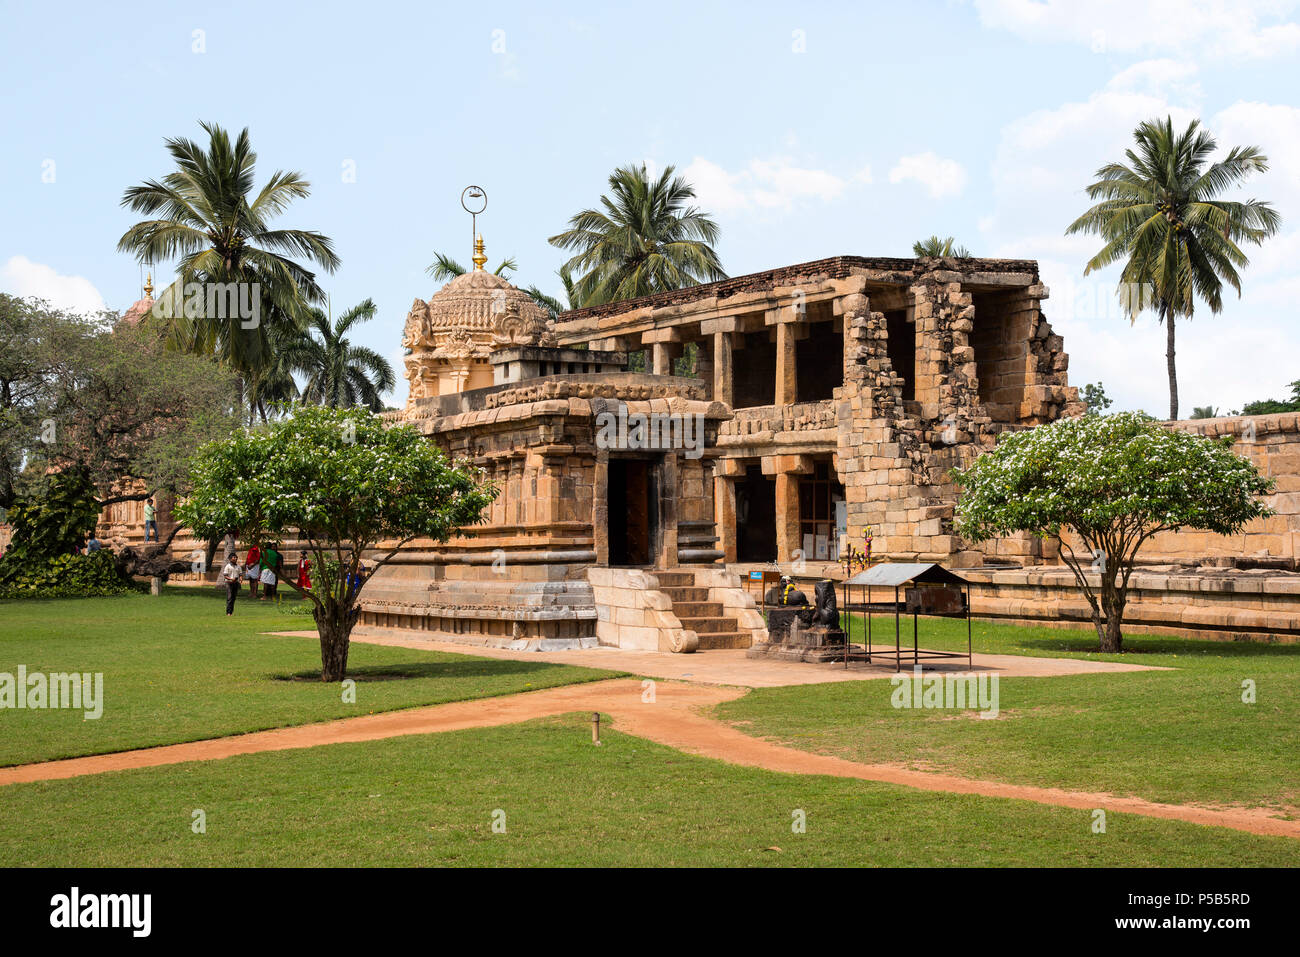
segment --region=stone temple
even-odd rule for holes
[[[1083,411],[1066,377],[1067,356],[1040,309],[1045,293],[1034,262],[984,259],[912,260],[844,256],[549,317],[526,294],[480,268],[452,280],[428,301],[415,301],[404,330],[411,398],[395,420],[412,423],[450,454],[478,464],[501,492],[486,521],[443,547],[413,545],[367,585],[363,598],[362,630],[414,630],[463,641],[550,648],[597,643],[667,651],[747,646],[764,635],[763,621],[740,581],[741,569],[781,566],[812,578],[838,577],[841,550],[864,547],[869,529],[875,555],[982,566],[988,556],[962,546],[950,529],[957,494],[946,473],[995,442],[999,433]],[[1037,540],[999,542],[1000,554],[1039,558]],[[635,353],[644,355],[643,371],[628,371]]]
[[[994,445],[1003,432],[1029,428],[1084,410],[1067,378],[1068,358],[1044,311],[1048,296],[1034,261],[963,258],[896,259],[841,256],[549,317],[527,294],[487,271],[480,244],[473,269],[411,307],[403,332],[410,399],[388,419],[412,424],[449,454],[476,464],[500,491],[485,520],[445,545],[415,540],[365,586],[360,632],[541,649],[604,645],[670,652],[745,647],[766,638],[764,621],[743,581],[751,571],[781,569],[812,593],[812,582],[846,575],[840,556],[869,549],[874,559],[941,561],[971,580],[974,614],[1011,620],[1086,625],[1090,610],[1050,544],[1022,535],[971,547],[952,532],[957,493],[948,472]],[[1124,631],[1292,641],[1300,635],[1300,413],[1167,423],[1170,428],[1237,437],[1237,448],[1278,484],[1267,503],[1277,512],[1232,537],[1196,532],[1163,533],[1145,545],[1131,587]],[[117,547],[143,538],[138,503],[103,514],[100,536]],[[182,558],[204,545],[181,535],[172,548]],[[158,503],[163,537],[171,526],[166,502]]]

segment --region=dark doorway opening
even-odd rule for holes
[[[902,377],[902,400],[911,402],[915,397],[915,374],[916,346],[915,325],[907,321],[906,311],[900,310],[885,313],[887,328],[887,353],[894,373]]]
[[[741,562],[771,562],[777,559],[775,480],[763,475],[759,466],[749,466],[743,479],[736,481],[736,524],[737,560]]]
[[[655,500],[654,472],[650,460],[623,458],[611,458],[608,463],[609,565],[614,566],[643,566],[652,564],[656,511],[653,507]]]
[[[733,392],[734,408],[745,408],[769,406],[775,404],[776,386],[776,349],[773,330],[764,329],[734,337],[733,368]]]
[[[835,328],[835,321],[826,320],[808,323],[807,328],[807,337],[796,343],[796,370],[797,402],[825,401],[833,398],[833,390],[843,385],[843,334]]]

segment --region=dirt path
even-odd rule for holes
[[[475,700],[189,743],[0,769],[0,785],[61,779],[104,772],[225,758],[245,754],[502,725],[576,711],[597,711],[612,717],[616,729],[690,753],[777,772],[827,775],[888,783],[926,790],[1030,801],[1034,803],[1088,810],[1097,809],[1229,828],[1257,834],[1300,838],[1300,822],[1275,818],[1266,810],[1168,805],[1104,794],[1009,784],[913,770],[890,764],[863,764],[793,749],[756,738],[701,714],[700,709],[742,696],[744,689],[664,681],[656,683],[654,703],[644,703],[639,680],[615,679],[496,698]]]

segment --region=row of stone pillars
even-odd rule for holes
[[[701,321],[700,326],[701,339],[687,339],[678,327],[649,330],[641,335],[641,345],[650,349],[650,371],[657,375],[672,375],[673,361],[680,357],[687,341],[695,341],[701,343],[699,376],[712,384],[711,399],[734,405],[734,336],[741,334],[739,318],[734,316]],[[797,321],[802,317],[792,310],[784,311],[776,326],[776,379],[773,404],[780,406],[797,402],[796,343],[798,336]]]
[[[776,561],[786,563],[795,561],[797,551],[801,548],[799,484],[801,477],[813,474],[815,461],[811,455],[776,455],[753,459],[718,459],[714,475],[715,519],[720,548],[727,563],[738,562],[737,545],[736,484],[745,479],[749,465],[759,464],[763,475],[773,477],[775,486],[775,524],[777,555]]]

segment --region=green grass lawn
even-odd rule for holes
[[[0,602],[0,672],[15,673],[21,663],[31,672],[103,672],[105,708],[99,720],[85,720],[81,711],[0,709],[0,766],[173,743],[437,703],[507,694],[610,677],[614,673],[539,662],[501,660],[356,643],[351,647],[350,670],[356,681],[356,704],[344,703],[340,685],[319,682],[319,646],[315,638],[267,637],[262,632],[313,629],[311,618],[285,614],[272,605],[241,598],[233,618],[224,616],[224,595],[213,590],[176,587],[159,597],[139,595],[118,598]]]
[[[1111,813],[1105,834],[1093,834],[1091,813],[1014,801],[922,792],[870,782],[779,774],[695,757],[637,738],[607,731],[601,747],[591,745],[586,714],[518,725],[252,755],[216,761],[5,787],[0,802],[0,866],[233,865],[494,865],[771,866],[842,865],[1299,866],[1300,841]],[[206,833],[192,833],[193,811],[206,814]],[[791,832],[796,809],[806,814],[806,834]],[[493,811],[505,811],[505,834],[492,831]]]
[[[1124,639],[1128,654],[1097,654],[1095,632],[977,622],[974,627],[975,652],[1077,657],[1171,667],[1173,671],[1000,680],[1001,718],[986,721],[944,710],[908,710],[891,707],[891,684],[877,681],[762,689],[719,707],[716,714],[747,732],[807,750],[868,762],[896,762],[1008,782],[1110,792],[1164,802],[1300,807],[1300,645],[1202,641],[1142,636]],[[965,621],[922,619],[921,646],[965,650]],[[1244,679],[1256,682],[1256,704],[1242,703]],[[861,636],[861,622],[854,622],[854,638]]]

